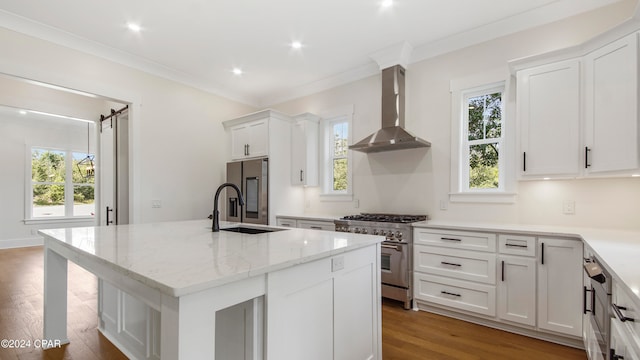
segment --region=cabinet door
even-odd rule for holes
[[[520,124],[521,165],[520,172],[523,178],[530,177],[534,178],[554,176],[562,177],[576,176],[579,171],[580,155],[579,142],[580,100],[580,62],[576,59],[520,70],[517,75],[517,117]]]
[[[637,169],[639,165],[638,130],[638,53],[637,35],[635,33],[597,50],[585,56],[585,125],[586,129],[585,152],[586,157],[584,166],[589,174],[596,174],[610,172],[627,171]]]
[[[498,317],[502,319],[526,325],[535,326],[536,315],[536,259],[521,257],[500,255],[498,258],[498,288],[497,309]]]
[[[292,124],[291,137],[291,181],[292,185],[305,185],[305,172],[306,166],[305,162],[306,156],[306,147],[304,122],[300,121],[293,125]]]
[[[259,157],[268,155],[268,141],[269,137],[268,120],[266,119],[262,119],[248,124],[249,132],[248,153],[248,157]]]
[[[577,240],[539,238],[538,279],[538,328],[570,335],[580,336],[582,332],[582,255],[582,242]]]
[[[242,159],[247,157],[247,145],[249,142],[249,130],[247,124],[243,124],[234,127],[230,129],[231,133],[231,156],[233,160]]]
[[[626,332],[621,322],[612,319],[611,328],[610,347],[611,359],[640,360],[640,359],[634,350],[634,345],[637,345],[637,342],[629,336],[630,334]]]

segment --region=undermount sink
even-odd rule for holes
[[[240,226],[239,226],[234,227],[222,228],[219,230],[225,231],[241,233],[246,234],[258,234],[271,232],[282,231],[286,229],[268,228],[256,228]]]

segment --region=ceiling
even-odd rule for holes
[[[392,6],[384,8],[381,0],[180,0],[121,0],[99,1],[75,0],[0,0],[0,26],[89,53],[255,106],[266,106],[329,88],[378,73],[380,67],[371,55],[390,49],[389,53],[395,52],[402,43],[407,64],[463,47],[614,3],[620,0],[394,0]],[[142,28],[138,34],[127,29],[128,22],[137,24]],[[302,42],[302,48],[293,50],[290,46],[292,41]],[[235,75],[232,71],[234,67],[242,68],[243,74]]]

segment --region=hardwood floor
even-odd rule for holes
[[[123,354],[101,335],[97,328],[97,279],[91,274],[69,261],[68,306],[68,333],[71,343],[60,348],[43,351],[33,346],[34,341],[42,338],[43,280],[43,261],[42,246],[18,249],[0,250],[0,339],[31,341],[31,346],[21,349],[9,349],[0,347],[0,360],[29,359],[43,359],[50,360],[69,359],[90,360],[99,359],[112,360],[127,359]],[[587,359],[584,351],[529,338],[425,312],[405,311],[399,303],[384,300],[383,305],[383,359],[388,360],[436,360],[517,359],[522,360]]]

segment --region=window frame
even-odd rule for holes
[[[93,223],[97,218],[97,206],[98,202],[97,195],[97,180],[92,183],[77,183],[73,182],[73,153],[86,153],[86,151],[52,146],[43,146],[27,144],[25,148],[25,156],[26,160],[25,173],[25,224],[49,223],[84,222],[89,222]],[[65,157],[65,178],[64,187],[65,191],[64,200],[64,216],[35,217],[33,213],[33,190],[34,182],[32,178],[32,154],[35,149],[48,151],[63,152]],[[75,186],[92,186],[94,189],[94,203],[96,207],[94,211],[94,216],[80,215],[73,215],[74,203],[74,192]]]
[[[496,192],[503,192],[505,187],[505,174],[506,170],[505,165],[504,142],[505,135],[504,131],[505,109],[505,85],[502,83],[497,83],[466,90],[461,92],[463,109],[461,109],[462,116],[461,143],[461,165],[460,188],[461,192],[485,192],[489,193]],[[470,98],[496,93],[501,92],[501,117],[500,122],[501,130],[501,134],[499,138],[488,138],[476,140],[469,140],[469,112],[467,108]],[[476,145],[491,144],[496,142],[499,148],[498,155],[498,188],[469,188],[470,174],[470,147]]]
[[[333,162],[334,158],[333,153],[333,125],[337,123],[347,123],[347,144],[351,144],[353,129],[352,125],[353,111],[353,106],[351,105],[326,111],[320,113],[321,121],[321,155],[320,160],[322,161],[321,172],[321,190],[320,199],[323,201],[352,201],[353,197],[353,187],[352,174],[353,170],[352,151],[348,149],[345,157],[347,161],[347,189],[343,191],[337,191],[333,190]]]
[[[515,203],[516,197],[515,159],[514,155],[516,138],[512,124],[515,119],[515,96],[512,84],[514,78],[503,69],[495,69],[465,78],[452,80],[450,84],[451,102],[451,165],[449,201],[465,203]],[[489,92],[489,90],[502,89],[501,143],[499,163],[499,189],[469,189],[468,122],[467,99],[476,95]],[[493,143],[493,139],[487,141]]]

